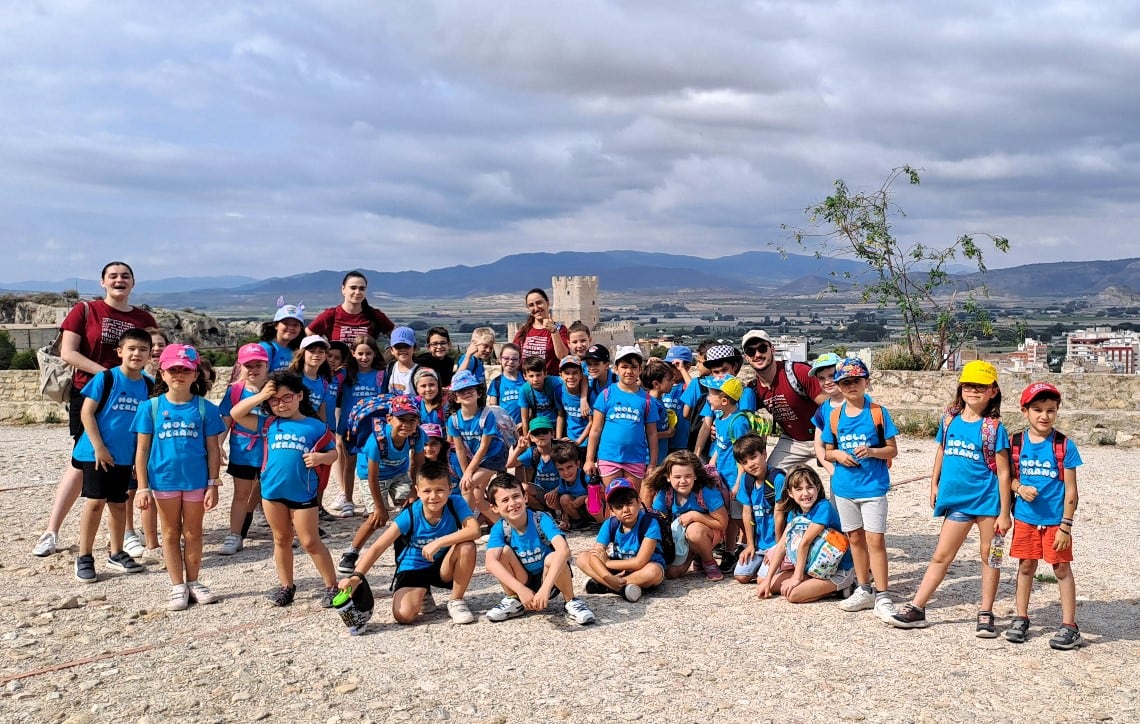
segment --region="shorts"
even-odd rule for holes
[[[291,510],[303,510],[318,507],[319,499],[316,497],[303,502],[299,502],[282,498],[262,498],[266,501],[280,504]]]
[[[727,501],[727,506],[730,520],[742,520],[744,506],[736,498],[732,498]]]
[[[83,472],[82,496],[90,500],[104,500],[109,503],[121,504],[126,502],[132,475],[132,465],[113,465],[109,471],[97,468],[95,462],[83,462],[81,468]]]
[[[528,577],[526,583],[527,588],[533,591],[538,591],[542,584],[542,572],[537,573],[528,573]],[[550,593],[550,598],[553,598],[561,594],[557,586],[553,586]],[[571,570],[571,576],[573,575]]]
[[[407,472],[390,479],[378,481],[382,503],[390,510],[400,507],[408,498],[411,494],[413,486]]]
[[[74,442],[78,442],[84,431],[81,415],[82,406],[86,398],[81,394],[81,390],[73,386],[70,391],[68,401],[68,411],[69,433]]]
[[[501,472],[505,470],[508,457],[506,452],[493,457],[485,458],[481,461],[480,468],[487,469],[496,472]]]
[[[260,468],[255,466],[243,465],[237,464],[230,462],[225,470],[230,476],[236,479],[247,480],[255,480],[259,479],[260,473]]]
[[[949,522],[964,523],[975,523],[977,516],[970,515],[956,511],[951,511],[945,516],[945,520]]]
[[[797,441],[782,435],[769,453],[767,463],[769,467],[777,468],[787,472],[798,464],[813,464],[816,460],[814,445],[814,441]]]
[[[1052,565],[1074,561],[1072,546],[1060,551],[1053,550],[1054,540],[1060,525],[1048,526],[1037,526],[1014,519],[1013,538],[1009,551],[1010,557],[1022,560],[1042,560]]]
[[[435,561],[431,567],[401,571],[396,573],[393,582],[393,591],[405,588],[420,588],[429,590],[433,586],[439,588],[451,589],[453,584],[442,579],[441,572],[444,556]]]
[[[179,499],[184,502],[200,503],[204,501],[204,496],[206,492],[206,488],[199,488],[201,489],[183,491],[179,490],[166,491],[156,490],[152,490],[153,497],[157,500],[168,500]]]
[[[640,480],[644,479],[646,468],[646,463],[633,463],[625,462],[619,463],[601,460],[598,460],[598,472],[604,477],[620,476],[623,477],[632,477]]]
[[[885,495],[869,498],[851,499],[838,496],[834,497],[834,505],[839,515],[843,532],[848,533],[859,529],[863,529],[870,533],[885,534],[887,518],[887,499]]]
[[[835,586],[837,591],[847,588],[855,583],[856,577],[854,569],[839,570],[828,579]]]

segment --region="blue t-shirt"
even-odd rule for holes
[[[566,481],[559,476],[558,489],[560,495],[568,495],[574,498],[587,495],[586,479],[584,471],[579,466],[577,473],[572,481]]]
[[[554,460],[539,453],[536,448],[532,447],[522,453],[517,460],[519,465],[534,472],[534,483],[545,492],[550,492],[558,488],[560,479]]]
[[[340,412],[338,420],[337,432],[341,434],[347,433],[348,416],[357,401],[380,394],[380,384],[382,380],[382,373],[378,370],[369,370],[358,373],[355,384],[342,383],[340,393],[341,399]]]
[[[310,378],[302,374],[302,381],[304,385],[309,391],[310,401],[315,412],[319,412],[321,404],[325,404],[328,406],[335,406],[335,397],[330,397],[330,382],[320,377],[314,378]]]
[[[738,403],[738,410],[743,411],[757,411],[758,405],[755,391],[750,387],[745,387]],[[706,399],[703,404],[701,412],[701,417],[715,417],[706,397]]]
[[[642,539],[637,536],[642,517],[649,515],[643,510],[639,510],[637,519],[630,530],[626,531],[619,522],[616,526],[610,521],[616,521],[612,517],[602,524],[596,539],[597,543],[607,547],[611,558],[625,560],[636,558],[640,551]],[[646,531],[645,538],[653,539],[656,543],[651,561],[665,567],[665,561],[661,542],[662,534],[659,522],[655,518],[650,520]],[[615,528],[615,538],[611,541],[610,532],[611,527]]]
[[[886,495],[890,486],[889,472],[886,461],[878,458],[863,458],[856,467],[849,467],[836,463],[831,482],[833,495],[849,499],[860,499],[877,497]],[[838,423],[838,436],[832,433],[830,422],[832,412],[828,411],[828,418],[819,429],[823,443],[836,445],[838,449],[853,456],[853,451],[860,446],[878,447],[879,440],[870,407],[870,398],[865,398],[863,409],[857,417],[849,417],[846,402],[841,404]],[[886,407],[882,408],[884,441],[897,437],[898,431]]]
[[[189,402],[178,404],[171,403],[164,394],[138,406],[131,429],[136,433],[152,435],[151,447],[147,467],[149,484],[152,489],[160,491],[188,491],[205,489],[208,477],[206,438],[222,434],[226,429],[217,406],[207,400],[203,400],[204,415],[200,413],[199,398],[192,398]],[[157,414],[153,409],[157,400]]]
[[[742,414],[734,413],[722,418],[719,410],[717,415],[714,419],[714,428],[716,432],[716,438],[713,446],[716,456],[716,469],[730,490],[735,486],[738,468],[733,451],[733,442],[749,432],[751,428],[747,419]]]
[[[359,479],[366,480],[368,476],[368,464],[370,460],[377,462],[378,466],[379,480],[383,481],[392,479],[409,473],[411,457],[418,453],[423,453],[427,438],[422,429],[417,429],[416,433],[405,440],[403,446],[397,446],[394,442],[391,424],[385,423],[384,428],[387,444],[385,453],[382,457],[379,444],[374,434],[369,436],[357,460],[356,474]]]
[[[335,430],[337,429],[337,416],[338,408],[336,402],[339,395],[339,391],[345,377],[345,371],[342,367],[341,369],[334,371],[330,380],[326,402],[327,423],[329,427]]]
[[[459,359],[456,366],[456,371],[465,369],[473,373],[477,381],[482,384],[486,382],[486,370],[484,362],[477,357],[472,356],[470,366],[465,366],[468,357],[465,353]]]
[[[444,418],[444,409],[442,405],[429,411],[423,398],[417,398],[417,403],[419,411],[421,425],[426,424],[435,424],[440,425],[441,429],[446,427],[446,421]]]
[[[484,457],[484,461],[505,456],[507,452],[496,422],[495,416],[484,409],[468,420],[464,416],[461,409],[449,416],[447,423],[447,433],[449,437],[460,437],[467,450],[469,456],[474,456],[481,444],[484,436],[492,436],[489,447]]]
[[[260,468],[264,458],[263,443],[261,425],[267,415],[260,404],[249,413],[258,417],[259,425],[257,429],[251,429],[235,423],[231,427],[228,441],[229,459],[232,464]],[[222,397],[218,410],[223,416],[230,417],[233,406],[231,396],[233,387],[231,386]],[[241,391],[239,401],[258,394],[239,382]]]
[[[836,401],[829,398],[823,404],[818,407],[811,420],[812,427],[817,430],[822,430],[829,425],[830,416],[833,408],[845,403],[842,399]]]
[[[527,520],[525,532],[520,532],[516,529],[511,529],[510,547],[529,574],[536,575],[542,573],[546,556],[553,552],[553,546],[543,542],[543,535],[550,543],[557,537],[564,537],[563,532],[559,529],[550,515],[544,512],[533,512],[527,509]],[[504,528],[511,524],[503,519],[491,526],[487,544],[487,550],[500,549],[506,546]],[[542,532],[541,537],[535,523],[536,517]]]
[[[521,410],[519,400],[519,396],[523,387],[530,384],[521,375],[514,379],[509,378],[503,373],[491,380],[488,387],[487,396],[496,398],[497,405],[506,410],[517,424],[521,423]]]
[[[583,415],[581,409],[581,394],[569,391],[563,383],[560,392],[560,401],[562,413],[566,421],[565,436],[575,442],[584,432],[590,421],[590,411]],[[584,448],[588,443],[588,436],[580,443]]]
[[[648,459],[649,452],[645,425],[656,424],[659,419],[657,409],[650,399],[648,393],[641,389],[634,393],[626,392],[617,384],[607,388],[595,401],[594,411],[603,414],[605,421],[601,433],[597,455],[598,460],[616,463],[643,463]]]
[[[612,369],[607,368],[606,372],[601,377],[589,377],[587,394],[590,404],[593,404],[596,400],[607,387],[618,382],[618,377]]]
[[[841,520],[837,511],[827,499],[823,498],[817,501],[808,513],[800,513],[812,522],[837,531],[842,532]],[[853,569],[853,561],[850,547],[840,561],[839,570],[844,571]]]
[[[266,439],[268,449],[264,468],[261,473],[261,496],[267,499],[282,499],[300,503],[308,502],[317,496],[319,482],[317,469],[305,467],[303,456],[311,452],[326,452],[335,448],[335,438],[321,419],[305,417],[299,420],[273,418],[269,423]],[[323,437],[325,442],[318,446]]]
[[[766,480],[758,482],[752,475],[744,472],[735,499],[742,505],[751,509],[755,533],[756,549],[765,552],[776,544],[774,508],[765,495]],[[782,470],[769,468],[765,475],[771,475],[774,495],[772,501],[779,500],[783,493],[786,474]]]
[[[1000,513],[1000,498],[997,475],[987,467],[983,454],[982,437],[983,420],[964,422],[959,414],[950,421],[944,441],[941,424],[935,440],[943,444],[942,464],[934,513],[935,518],[953,512],[974,516],[994,517]],[[1004,426],[998,421],[995,453],[1009,449],[1009,439]]]
[[[459,530],[466,519],[474,517],[470,508],[461,496],[452,495],[443,509],[440,518],[434,525],[428,522],[424,516],[422,500],[415,500],[410,507],[404,508],[395,518],[394,522],[404,536],[409,537],[409,544],[397,557],[397,573],[410,570],[416,570],[428,568],[446,555],[450,547],[443,547],[436,554],[434,559],[428,560],[422,554],[423,547],[435,540]]]
[[[133,465],[136,446],[136,437],[133,432],[132,426],[137,410],[149,398],[147,381],[142,377],[131,381],[119,366],[111,369],[112,377],[110,391],[105,405],[95,418],[100,435],[117,466]],[[95,462],[94,447],[85,431],[74,447],[72,457],[81,462]],[[82,389],[83,397],[97,401],[101,400],[105,389],[105,374],[95,374]]]
[[[653,508],[665,514],[670,520],[674,520],[681,515],[689,511],[707,514],[725,508],[725,502],[719,490],[714,487],[707,487],[698,492],[694,491],[682,502],[679,496],[674,492],[671,508],[667,510],[667,491],[663,490],[657,492],[653,500]],[[703,498],[704,507],[699,504]]]
[[[684,397],[685,388],[683,383],[677,383],[669,391],[662,395],[661,399],[666,409],[674,411],[677,418],[676,430],[673,436],[666,441],[669,450],[687,449],[690,427],[688,420],[684,415]],[[662,455],[659,460],[663,459]]]
[[[538,417],[545,417],[553,426],[562,410],[562,381],[556,377],[547,377],[544,382],[543,389],[535,389],[529,382],[520,390],[519,399],[519,405],[522,410],[528,410],[532,420]]]
[[[292,362],[294,358],[294,351],[288,347],[281,345],[275,341],[263,341],[259,343],[266,351],[269,357],[268,368],[270,372],[287,368]]]
[[[1066,439],[1062,469],[1058,469],[1053,446],[1054,433],[1039,443],[1031,442],[1027,430],[1024,435],[1020,455],[1018,484],[1036,487],[1038,494],[1032,502],[1028,502],[1014,495],[1014,517],[1022,522],[1036,526],[1048,526],[1059,525],[1063,516],[1065,491],[1063,470],[1079,467],[1083,462],[1074,440]]]

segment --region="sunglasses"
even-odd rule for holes
[[[743,352],[749,356],[754,356],[757,354],[764,354],[770,351],[771,347],[768,343],[760,343],[758,344],[745,346]]]
[[[270,398],[266,401],[272,406],[274,405],[287,404],[291,403],[301,396],[295,393],[288,393],[280,396]]]

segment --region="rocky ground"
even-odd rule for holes
[[[57,722],[266,721],[691,721],[710,720],[1025,721],[1140,720],[1136,673],[1140,668],[1136,565],[1126,544],[1140,527],[1140,495],[1132,481],[1140,452],[1085,446],[1075,540],[1080,625],[1089,645],[1073,652],[1053,652],[1046,642],[1060,621],[1056,584],[1039,583],[1034,590],[1032,639],[1020,646],[972,635],[980,584],[976,544],[965,547],[927,613],[934,625],[914,632],[889,629],[869,613],[843,614],[832,601],[794,607],[781,600],[757,601],[753,587],[689,576],[632,604],[612,596],[584,596],[599,617],[594,626],[576,627],[557,610],[499,624],[452,625],[443,609],[409,628],[393,624],[386,591],[393,558],[386,554],[374,578],[379,610],[366,636],[349,637],[336,614],[317,607],[318,577],[303,553],[297,560],[298,601],[289,609],[273,609],[263,597],[275,584],[269,540],[262,536],[233,558],[218,557],[225,517],[221,509],[208,515],[203,580],[226,597],[219,604],[166,613],[167,575],[158,569],[132,576],[107,573],[98,559],[101,581],[87,586],[72,579],[77,514],[67,518],[58,555],[40,559],[29,554],[46,518],[58,473],[67,460],[66,432],[60,427],[3,427],[0,431],[0,707],[4,721]],[[914,593],[939,531],[926,502],[933,442],[902,438],[895,468],[888,538],[894,587],[900,598]],[[497,588],[479,566],[468,600],[480,614],[500,599]],[[1012,614],[1013,566],[1006,564],[997,609],[1001,629]],[[334,558],[352,535],[352,521],[332,523]],[[575,551],[589,544],[587,534],[572,535]]]

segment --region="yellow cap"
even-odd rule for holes
[[[967,384],[992,385],[997,382],[997,372],[994,366],[987,362],[980,360],[975,360],[966,363],[962,369],[959,379],[959,383]]]

